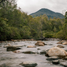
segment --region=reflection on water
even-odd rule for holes
[[[35,48],[27,48],[27,45],[36,45],[34,44],[38,41],[26,41],[14,42],[8,41],[10,42],[5,41],[7,42],[0,43],[0,67],[24,67],[20,65],[19,64],[25,61],[33,61],[37,63],[38,64],[37,67],[53,67],[51,66],[56,67],[54,66],[59,67],[63,67],[58,65],[57,66],[52,64],[52,63],[46,60],[47,57],[45,55],[41,55],[36,52],[39,52],[43,50],[47,50],[55,46],[57,46],[57,44],[55,44],[59,41],[42,41],[44,42],[48,45],[43,46],[39,46]],[[4,49],[4,45],[7,45],[9,43],[12,45],[23,45],[23,48],[22,46],[20,51],[19,49],[20,53],[14,53],[11,51],[7,52],[6,49],[5,47]],[[27,54],[21,53],[24,51],[33,51],[37,53],[35,54]],[[36,50],[39,48],[40,48],[40,50]],[[63,49],[67,49],[65,48],[67,47],[63,48]],[[26,46],[25,47],[25,45],[26,45]]]

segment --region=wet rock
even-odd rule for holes
[[[66,51],[58,47],[54,47],[50,49],[47,53],[49,56],[53,56],[64,57],[67,55]]]
[[[67,67],[67,62],[60,62],[60,66],[61,65],[65,67]]]
[[[67,42],[64,42],[63,45],[67,45]]]
[[[20,51],[16,50],[12,52],[16,53],[20,53]]]
[[[56,47],[63,48],[65,47],[61,45],[57,45],[58,46]]]
[[[49,67],[61,67],[63,66],[56,65],[52,65]]]
[[[32,46],[31,45],[27,46],[27,48],[36,48],[36,46]]]
[[[62,41],[60,41],[56,44],[62,44]]]
[[[55,64],[59,64],[60,63],[59,60],[52,60],[52,63]]]
[[[46,51],[44,50],[39,53],[41,54],[46,54]]]
[[[19,64],[25,67],[36,67],[37,65],[37,63],[33,62],[23,62]]]
[[[62,40],[57,43],[57,44],[61,44],[64,43],[64,40]]]
[[[36,52],[30,51],[26,51],[21,53],[28,54],[36,54]]]
[[[66,60],[67,60],[67,56],[63,59]]]
[[[54,56],[46,58],[46,60],[53,61],[51,60],[56,60],[60,59],[56,56]]]
[[[35,43],[35,45],[40,46],[44,46],[45,44],[45,43],[41,41],[37,41],[37,43]]]
[[[13,51],[21,49],[22,48],[10,46],[8,48],[7,46],[7,51]]]
[[[37,43],[34,45],[40,46],[44,46],[44,44],[42,43]]]
[[[39,48],[37,48],[37,50],[42,50]]]

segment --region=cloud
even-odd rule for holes
[[[67,0],[18,0],[17,2],[18,8],[19,6],[22,10],[23,11],[28,13],[29,14],[37,11],[42,8],[46,8],[56,12],[58,12],[63,13],[66,9],[67,11]]]

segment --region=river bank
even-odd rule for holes
[[[5,42],[10,42],[11,41],[15,42],[19,41],[17,42],[24,41],[39,41],[39,40],[44,41],[60,41],[62,39],[56,38],[43,38],[41,39],[37,39],[37,40],[35,39],[13,39],[5,41],[0,41],[0,43]]]

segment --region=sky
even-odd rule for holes
[[[41,9],[42,8],[46,8],[55,12],[58,12],[64,14],[67,10],[67,0],[17,0],[17,6],[21,8],[21,10],[27,13],[28,14],[34,13],[35,12]]]

